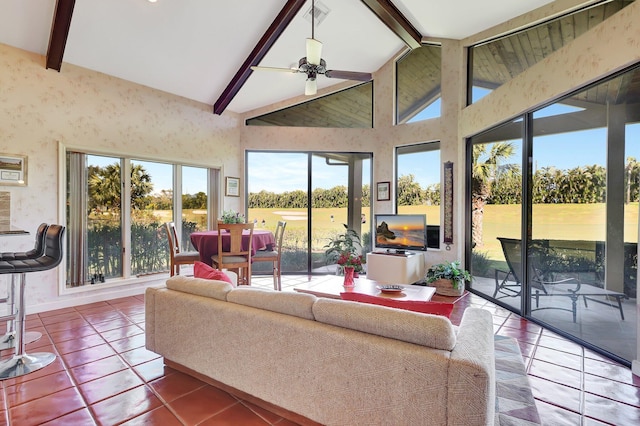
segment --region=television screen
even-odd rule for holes
[[[426,215],[422,214],[377,214],[375,217],[375,226],[376,230],[375,247],[380,248],[394,249],[401,252],[405,250],[426,250],[427,246]]]

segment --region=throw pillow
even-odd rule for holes
[[[223,271],[215,269],[208,265],[204,263],[199,261],[194,261],[194,277],[199,278],[214,280],[224,281],[233,284],[231,279]]]
[[[445,316],[445,317],[449,318],[454,307],[454,303],[424,301],[406,301],[379,297],[365,294],[348,292],[340,292],[342,300],[348,300],[379,305],[429,314]]]

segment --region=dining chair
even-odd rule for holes
[[[212,262],[213,266],[220,270],[227,269],[234,271],[238,277],[238,285],[251,285],[252,242],[254,225],[253,223],[239,224],[224,224],[218,223],[218,250],[216,255],[212,256]],[[243,248],[243,232],[248,229],[248,238],[245,245],[246,249]],[[228,240],[228,244],[224,242]],[[225,234],[228,233],[228,238]]]
[[[189,251],[185,252],[181,250],[180,244],[174,222],[165,222],[165,230],[168,236],[170,252],[170,276],[179,275],[181,265],[190,264],[200,260],[200,254],[196,251]]]
[[[275,244],[273,250],[264,249],[256,251],[256,252],[253,256],[253,262],[273,262],[273,267],[274,289],[280,291],[281,291],[281,261],[283,237],[286,226],[286,222],[282,221],[278,221],[275,233]]]

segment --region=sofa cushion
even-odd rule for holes
[[[404,310],[392,310],[385,307],[363,303],[323,298],[318,298],[313,307],[313,311],[316,321],[390,338],[417,344],[427,347],[451,351],[456,346],[456,337],[454,329],[449,319],[441,316],[427,315]]]
[[[233,289],[232,285],[225,281],[211,280],[177,275],[168,279],[166,283],[166,287],[172,290],[184,292],[206,297],[211,297],[219,300],[226,301],[227,293]]]
[[[224,281],[233,284],[232,280],[229,277],[226,273],[220,270],[214,268],[200,261],[196,261],[194,264],[194,277],[199,278],[213,280]]]
[[[449,318],[454,307],[454,304],[445,302],[419,301],[412,301],[393,299],[374,296],[366,294],[349,292],[340,293],[342,299],[359,302],[385,306],[417,312],[436,315],[441,315]]]
[[[306,319],[314,320],[312,309],[313,305],[317,299],[315,295],[293,292],[282,292],[268,289],[248,288],[237,288],[227,294],[227,301],[252,307],[295,316]]]

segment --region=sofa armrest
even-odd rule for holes
[[[448,425],[494,425],[496,389],[495,391],[495,361],[493,323],[491,312],[478,308],[466,308],[458,331],[456,345],[451,354],[448,381]]]

